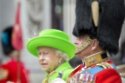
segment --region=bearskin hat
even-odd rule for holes
[[[85,34],[87,34],[97,38],[99,40],[100,44],[101,47],[105,50],[109,51],[111,53],[115,53],[113,54],[117,53],[118,49],[119,39],[125,15],[125,11],[124,0],[95,0],[98,1],[99,5],[99,18],[98,24],[97,28],[94,24],[92,17],[92,12],[91,5],[92,1],[96,1],[94,0],[76,0],[76,18],[75,25],[73,30],[73,34],[77,37],[81,36]]]
[[[10,54],[14,49],[12,45],[12,40],[11,42],[12,38],[12,28],[14,27],[10,26],[8,27],[2,31],[1,40],[2,45],[3,53],[6,55]]]

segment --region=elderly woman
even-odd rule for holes
[[[68,62],[68,60],[72,58],[74,55],[75,51],[75,47],[71,42],[67,34],[59,30],[52,29],[48,29],[48,30],[41,31],[38,37],[33,38],[28,42],[27,47],[29,52],[35,56],[39,58],[39,63],[41,64],[42,68],[46,73],[47,71],[47,75],[46,77],[43,81],[42,83],[54,83],[52,82],[56,83],[54,81],[58,80],[58,78],[62,78],[60,79],[66,81],[69,75],[72,71],[72,68]],[[57,82],[60,83],[61,83],[61,81]]]

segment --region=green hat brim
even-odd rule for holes
[[[55,48],[67,54],[68,55],[68,59],[69,57],[70,59],[74,56],[76,47],[75,46],[75,45],[67,41],[60,38],[58,38],[51,36],[44,36],[40,37],[41,36],[33,38],[27,43],[27,48],[30,53],[37,57],[38,57],[38,47],[50,47]]]

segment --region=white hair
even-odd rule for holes
[[[57,49],[56,48],[56,53],[64,59],[64,61],[68,61],[70,59],[66,56],[69,56],[67,54]]]

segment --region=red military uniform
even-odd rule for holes
[[[7,81],[11,81],[15,83],[29,83],[28,74],[28,72],[25,68],[23,63],[21,62],[19,62],[13,59],[11,59],[11,60],[4,64],[0,66],[0,71],[4,71],[2,72],[4,73],[1,72],[0,79],[0,83],[6,83]]]
[[[119,74],[117,72],[113,67],[113,64],[108,62],[111,56],[115,55],[118,52],[119,48],[119,39],[122,27],[124,21],[125,13],[123,10],[125,10],[124,1],[124,0],[81,0],[76,0],[76,12],[75,10],[76,16],[75,25],[73,31],[73,35],[76,36],[76,41],[75,43],[77,47],[76,55],[82,59],[84,65],[80,65],[79,67],[74,70],[70,76],[70,83],[121,83],[121,79]],[[111,6],[112,4],[112,8]]]
[[[11,60],[7,60],[9,61],[5,63],[0,66],[0,83],[7,83],[8,81],[16,83],[29,83],[28,74],[27,70],[25,69],[24,65],[21,61],[20,58],[21,56],[22,42],[18,43],[18,44],[14,42],[17,42],[18,40],[23,41],[21,40],[20,39],[21,36],[16,38],[17,39],[14,39],[13,41],[12,36],[16,36],[18,34],[13,34],[13,26],[10,26],[8,27],[7,28],[3,30],[1,37],[1,41],[4,55],[8,56],[10,59]],[[18,45],[19,47],[19,48],[17,47]]]
[[[100,63],[100,65],[97,64],[90,67],[86,67],[86,66],[82,64],[76,67],[75,69],[71,74],[69,78],[69,83],[84,83],[82,82],[89,83],[87,82],[92,83],[122,83],[120,75],[119,75],[115,69],[113,69],[114,65],[109,61],[107,62]],[[114,81],[115,80],[117,81]]]

